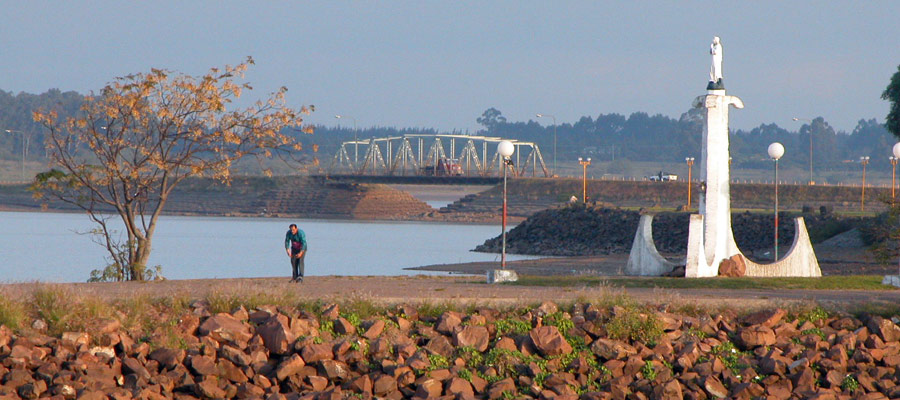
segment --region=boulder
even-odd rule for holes
[[[287,317],[280,314],[269,319],[262,325],[256,328],[256,333],[261,337],[266,348],[273,354],[286,354],[290,349],[293,342],[296,338],[293,333],[290,327],[289,321]]]
[[[481,352],[485,352],[489,346],[490,336],[487,328],[483,326],[477,326],[469,325],[458,331],[454,336],[454,343],[457,347],[466,346],[472,347]]]
[[[210,336],[218,342],[229,342],[234,344],[243,349],[252,336],[249,326],[231,315],[226,313],[220,313],[206,319],[198,328],[198,333],[202,336]]]
[[[775,309],[763,310],[744,317],[743,322],[748,325],[762,325],[769,328],[773,328],[780,323],[783,318],[786,314],[785,310],[778,308]]]
[[[739,344],[745,349],[749,350],[761,346],[768,346],[776,344],[776,337],[774,331],[770,328],[763,325],[756,325],[741,329],[738,333]]]
[[[276,378],[280,381],[286,380],[286,378],[299,372],[306,364],[303,358],[296,354],[293,354],[288,358],[280,363],[276,370]]]
[[[311,343],[306,345],[302,348],[300,353],[303,359],[307,363],[314,363],[320,361],[333,359],[332,346],[326,343],[318,344],[313,344]]]
[[[568,354],[572,352],[572,348],[555,326],[542,326],[533,329],[528,333],[535,347],[543,356],[554,356],[564,354]]]
[[[746,265],[742,255],[736,253],[735,255],[722,261],[719,266],[718,273],[719,276],[728,277],[743,277],[746,273]]]

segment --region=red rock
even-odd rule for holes
[[[217,366],[220,372],[220,376],[233,383],[240,384],[248,381],[249,379],[245,373],[238,367],[234,364],[227,360],[219,360]]]
[[[90,344],[90,335],[86,333],[82,332],[64,332],[61,336],[61,340],[66,342],[70,342],[76,346],[82,345],[86,345]]]
[[[761,346],[767,346],[774,345],[776,341],[775,334],[771,328],[761,325],[755,325],[740,330],[738,334],[739,344],[745,349],[752,349]]]
[[[294,354],[279,364],[276,370],[276,378],[280,381],[286,380],[286,378],[299,372],[306,364],[303,358],[296,354]]]
[[[261,398],[266,392],[260,387],[250,383],[241,383],[237,388],[236,397],[244,399],[249,398]]]
[[[637,350],[633,347],[625,343],[619,341],[608,339],[596,339],[591,345],[591,351],[596,355],[604,359],[609,360],[617,359],[618,360],[624,359],[632,355],[637,354]]]
[[[445,335],[451,335],[460,325],[462,321],[462,314],[456,312],[450,311],[446,311],[440,316],[438,320],[435,324],[435,331]]]
[[[388,394],[397,390],[397,380],[393,377],[389,375],[385,374],[380,374],[373,382],[373,391],[374,395],[379,396],[384,396]]]
[[[703,378],[702,387],[707,393],[714,398],[724,398],[728,396],[729,392],[719,380],[714,377],[710,377]]]
[[[572,348],[555,326],[542,326],[532,329],[529,333],[529,337],[531,338],[534,345],[541,354],[545,356],[553,356],[572,353]]]
[[[263,325],[256,327],[256,332],[261,338],[266,348],[273,354],[286,354],[290,349],[291,345],[296,338],[293,334],[287,317],[279,314],[275,317],[269,319]]]
[[[150,359],[158,362],[162,366],[168,369],[171,369],[183,362],[186,354],[184,350],[180,349],[159,348],[150,353],[148,357]]]
[[[794,388],[793,393],[800,394],[811,392],[815,390],[816,384],[816,378],[815,373],[812,368],[804,366],[799,368],[790,378]]]
[[[212,376],[208,376],[195,384],[195,389],[198,394],[207,398],[211,398],[216,399],[225,398],[226,392],[218,387],[218,379]]]
[[[457,398],[469,399],[474,397],[474,391],[470,382],[458,377],[453,377],[445,383],[444,392],[449,395],[453,395]]]
[[[352,324],[346,319],[342,317],[339,317],[333,321],[334,332],[340,335],[350,335],[356,333],[356,327]]]
[[[368,375],[362,375],[357,378],[351,381],[349,387],[352,391],[356,393],[360,393],[366,395],[371,395],[373,390],[373,382]]]
[[[884,342],[893,342],[900,341],[900,328],[889,319],[885,319],[879,316],[872,316],[866,324],[870,331],[876,334]]]
[[[226,313],[220,313],[206,319],[198,328],[198,332],[200,336],[209,336],[219,342],[229,342],[234,344],[241,348],[245,347],[247,342],[251,339],[252,335],[249,326],[243,322]]]
[[[472,347],[481,352],[485,352],[489,346],[490,336],[487,327],[481,326],[470,325],[463,328],[454,334],[454,343],[457,347],[464,346]]]
[[[417,397],[429,399],[440,397],[442,392],[442,386],[441,382],[434,379],[427,379],[417,385],[416,394]]]
[[[329,304],[325,305],[321,314],[324,320],[333,320],[338,318],[340,313],[340,307],[336,304]]]
[[[746,265],[742,255],[738,254],[722,261],[719,266],[718,271],[718,276],[729,277],[743,277],[746,273]]]
[[[448,339],[443,336],[436,336],[429,341],[425,348],[432,352],[440,355],[446,357],[450,357],[454,353],[455,349]]]
[[[224,358],[228,360],[237,365],[245,367],[250,365],[252,361],[251,357],[239,349],[228,345],[223,345],[218,352],[220,357]]]
[[[487,390],[488,398],[493,399],[506,398],[506,396],[517,396],[517,390],[514,382],[512,378],[507,378],[502,380],[495,382],[489,386]]]
[[[763,310],[744,317],[743,322],[748,325],[762,325],[769,328],[773,328],[780,323],[786,314],[785,310],[778,308],[777,309]]]
[[[380,319],[374,319],[376,320],[367,321],[362,324],[365,329],[361,336],[362,336],[370,340],[373,340],[377,338],[383,333],[385,326],[385,322]]]
[[[328,379],[324,377],[315,375],[311,375],[306,378],[309,383],[315,391],[323,391],[327,387],[328,383]]]
[[[308,344],[301,349],[301,356],[306,363],[313,363],[325,360],[333,359],[332,346],[326,343],[320,344]]]
[[[344,363],[333,360],[322,360],[320,363],[318,368],[320,375],[324,376],[330,380],[345,380],[349,375],[350,371],[348,366]]]
[[[476,393],[484,393],[487,388],[488,384],[486,380],[482,378],[477,375],[473,374],[469,380],[473,388]]]
[[[47,391],[47,384],[42,380],[36,380],[36,381],[24,384],[18,388],[17,392],[22,398],[27,399],[36,399],[40,397],[43,393]]]

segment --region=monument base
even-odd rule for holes
[[[896,287],[900,287],[900,275],[886,275],[883,279],[882,284],[885,285],[891,285]]]
[[[517,273],[513,270],[509,269],[497,269],[495,270],[489,270],[487,273],[487,283],[494,283],[513,282],[518,281],[518,277]]]

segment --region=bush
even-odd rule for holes
[[[26,320],[25,306],[21,303],[12,300],[5,296],[0,296],[0,325],[4,325],[13,330],[17,330],[20,329]]]
[[[662,325],[658,318],[654,314],[643,312],[639,308],[633,307],[623,307],[610,320],[606,326],[610,338],[620,340],[630,339],[632,341],[640,342],[650,346],[655,345],[656,342],[663,333]]]

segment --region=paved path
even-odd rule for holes
[[[580,299],[593,300],[624,294],[639,301],[671,305],[726,306],[741,308],[755,308],[787,305],[791,303],[815,301],[841,308],[851,305],[868,304],[900,304],[900,290],[870,291],[784,290],[670,289],[624,289],[605,286],[592,286],[560,288],[486,284],[480,276],[394,276],[348,277],[326,276],[322,277],[308,277],[305,284],[292,284],[285,278],[264,278],[177,280],[139,283],[88,283],[58,284],[75,295],[96,296],[109,299],[137,296],[180,296],[192,299],[214,294],[226,296],[249,294],[264,294],[274,296],[290,296],[299,300],[316,300],[335,301],[359,299],[382,303],[419,302],[441,303],[447,301],[486,304],[530,304],[548,300],[560,302]],[[38,283],[0,285],[0,294],[15,298],[28,295]]]

